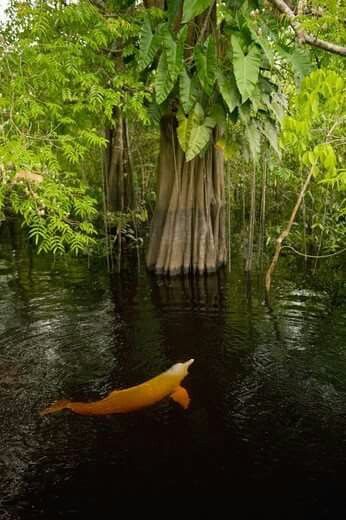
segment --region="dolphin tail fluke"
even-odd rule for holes
[[[64,408],[68,408],[68,404],[71,402],[68,400],[59,400],[43,410],[40,413],[41,416],[48,415],[48,414],[57,412],[66,409]]]
[[[175,390],[170,396],[172,399],[185,409],[189,408],[190,401],[191,401],[188,393],[186,389],[181,386],[178,386]]]

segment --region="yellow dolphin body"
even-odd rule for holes
[[[181,381],[188,375],[188,369],[195,360],[191,359],[184,363],[178,363],[174,365],[169,369],[161,374],[139,385],[124,390],[112,391],[106,398],[93,402],[74,402],[66,400],[58,401],[39,413],[45,415],[66,409],[68,409],[80,415],[103,415],[119,413],[126,413],[138,410],[152,405],[169,396],[178,403],[185,409],[189,407],[190,399],[186,389],[180,386]]]

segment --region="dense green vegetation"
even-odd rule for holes
[[[316,266],[319,256],[340,258],[345,242],[346,199],[345,136],[346,119],[345,78],[346,6],[335,0],[280,1],[146,0],[139,2],[128,0],[33,1],[12,1],[0,34],[0,134],[0,221],[17,215],[39,253],[105,255],[111,269],[114,256],[120,269],[123,246],[143,247],[147,220],[152,222],[146,263],[155,273],[212,272],[240,249],[244,255],[244,268],[249,271],[274,252],[277,236],[282,236],[275,251],[302,255]]]

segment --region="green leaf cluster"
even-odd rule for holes
[[[332,70],[319,69],[313,72],[303,80],[301,89],[295,100],[295,109],[293,114],[286,117],[283,124],[282,145],[297,157],[302,166],[313,168],[315,175],[323,173],[322,182],[336,184],[342,189],[346,189],[344,181],[344,169],[337,166],[343,161],[342,150],[337,145],[344,134],[346,115],[346,84],[344,78]]]

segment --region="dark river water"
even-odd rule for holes
[[[88,266],[84,259],[60,261],[55,264],[48,258],[34,256],[5,230],[0,240],[0,520],[114,518],[120,514],[119,501],[124,497],[169,497],[180,502],[181,498],[196,496],[200,501],[217,495],[228,497],[232,512],[237,504],[242,507],[242,517],[299,518],[346,519],[346,305],[341,280],[337,287],[328,279],[317,285],[292,267],[284,268],[284,258],[275,279],[271,308],[264,301],[261,280],[255,278],[248,285],[240,267],[200,280],[154,280],[143,270],[129,269],[120,276],[109,276],[101,264]],[[38,411],[57,399],[96,400],[111,390],[137,384],[165,370],[174,362],[196,358],[185,384],[193,401],[187,412],[168,399],[146,410],[127,415],[84,417],[65,412],[40,418]]]

